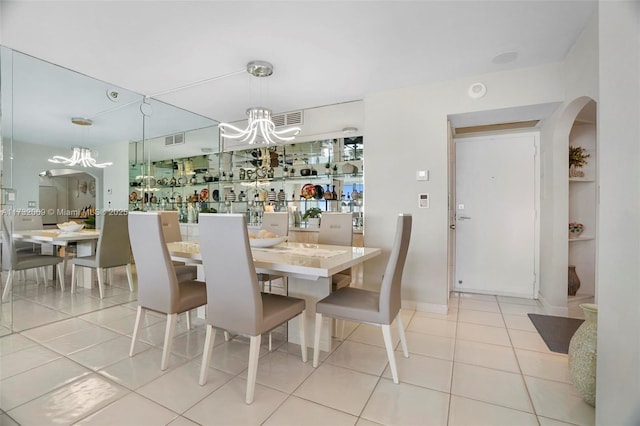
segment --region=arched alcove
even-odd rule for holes
[[[557,170],[561,174],[555,180],[560,195],[556,200],[556,212],[554,230],[557,254],[553,276],[554,290],[545,292],[544,298],[555,306],[567,306],[569,314],[580,303],[594,299],[596,294],[595,256],[597,241],[597,136],[597,103],[591,97],[578,97],[570,102],[560,115],[556,123],[553,140],[557,153],[564,151],[564,155],[558,155]],[[569,146],[582,147],[589,156],[580,173],[569,176]],[[581,284],[575,296],[568,296],[568,265],[575,265]],[[569,235],[569,223],[581,223],[583,227],[582,235]],[[560,183],[566,181],[566,187]]]

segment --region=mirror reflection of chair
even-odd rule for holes
[[[193,281],[179,281],[176,275],[174,267],[164,238],[160,216],[156,213],[147,213],[129,212],[129,231],[131,238],[131,245],[135,261],[138,278],[138,306],[129,356],[133,356],[136,340],[147,310],[166,314],[167,318],[161,366],[161,370],[165,370],[168,366],[169,358],[178,314],[192,310],[207,303],[207,288],[203,282]]]
[[[110,212],[106,212],[103,217],[103,224],[97,244],[96,253],[94,256],[76,257],[71,261],[72,265],[71,292],[75,293],[78,278],[77,273],[77,267],[89,268],[97,270],[98,285],[100,298],[102,299],[104,295],[104,276],[107,269],[116,267],[125,266],[130,291],[134,292],[131,265],[131,252],[127,217],[126,215]]]
[[[200,246],[206,280],[208,301],[206,309],[206,336],[199,382],[202,386],[206,383],[215,337],[214,327],[250,336],[248,379],[245,402],[250,405],[253,401],[261,339],[261,335],[298,316],[300,320],[300,336],[302,360],[306,363],[307,355],[305,335],[305,300],[275,294],[261,293],[250,248],[244,215],[235,214],[200,214],[199,219],[200,235],[216,235],[216,239],[201,239]]]
[[[399,383],[390,328],[391,323],[396,320],[404,356],[408,358],[408,351],[400,313],[402,276],[410,239],[412,220],[411,215],[402,214],[398,216],[396,232],[391,252],[381,284],[380,291],[376,292],[354,287],[343,287],[316,303],[316,314],[313,365],[316,368],[318,364],[320,337],[323,315],[329,317],[376,325],[381,327],[394,383]]]
[[[13,236],[14,227],[12,218],[7,215],[2,215],[2,234],[3,238],[2,247],[2,269],[8,272],[2,296],[2,301],[6,301],[11,293],[14,277],[16,271],[25,271],[29,269],[35,269],[36,277],[39,268],[42,274],[46,287],[47,281],[46,266],[57,266],[58,276],[61,290],[64,291],[64,277],[62,267],[62,258],[58,256],[53,256],[38,254],[24,255],[18,256],[15,248]]]
[[[179,242],[183,240],[180,229],[179,220],[177,211],[160,211],[159,213],[162,225],[162,230],[166,243]],[[194,265],[187,265],[183,262],[173,261],[174,268],[179,281],[197,280],[197,267]]]
[[[13,222],[13,229],[17,231],[32,230],[39,230],[43,229],[43,225],[42,216],[38,215],[28,215],[15,214]],[[15,241],[14,243],[16,251],[19,255],[24,254],[32,254],[40,251],[40,244],[20,241]]]
[[[266,230],[280,236],[288,236],[288,231],[289,217],[287,212],[264,212],[262,219],[261,230]],[[286,289],[287,285],[286,280],[286,276],[263,273],[257,273],[258,280],[262,288],[268,285],[268,290],[262,290],[265,291],[272,292],[272,282],[275,280],[282,280],[282,287],[279,287],[285,295],[287,294]]]

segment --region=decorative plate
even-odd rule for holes
[[[199,197],[201,201],[207,201],[209,194],[209,190],[205,188],[201,190],[200,193]]]
[[[317,187],[310,183],[308,183],[303,186],[301,190],[301,196],[305,199],[310,199],[316,196],[316,189]]]
[[[249,241],[251,247],[262,248],[272,247],[283,242],[287,240],[288,236],[279,236],[281,237],[267,238],[250,238]]]

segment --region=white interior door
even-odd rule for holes
[[[538,175],[536,171],[537,134],[531,133],[456,139],[456,231],[455,248],[456,254],[454,288],[459,291],[537,298],[538,221],[536,211],[538,205],[536,192]]]

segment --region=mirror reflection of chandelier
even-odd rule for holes
[[[89,167],[102,168],[109,166],[113,164],[112,162],[98,163],[92,158],[90,149],[82,147],[74,147],[72,157],[69,158],[61,156],[55,156],[47,160],[50,161],[49,162],[71,166],[75,166],[77,165],[85,167]]]
[[[279,142],[285,142],[292,141],[301,130],[299,127],[292,127],[281,130],[276,130],[276,126],[272,120],[272,110],[262,107],[247,108],[248,123],[246,129],[242,129],[227,123],[220,123],[219,127],[224,138],[238,140],[245,143],[252,144],[259,142],[266,144],[275,144]],[[247,64],[247,72],[256,77],[267,77],[273,74],[273,68],[272,64],[262,61],[252,61]]]
[[[112,165],[112,162],[99,163],[92,157],[90,149],[85,147],[73,147],[72,156],[68,158],[61,156],[54,156],[48,159],[49,162],[71,166],[75,166],[77,165],[88,168],[92,167],[99,168],[103,168]],[[92,126],[92,120],[80,117],[74,117],[70,119],[73,124],[81,126]]]

